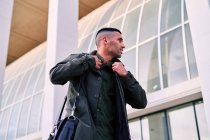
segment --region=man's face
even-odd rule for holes
[[[112,32],[112,33],[107,39],[108,51],[110,55],[114,58],[120,58],[123,52],[123,50],[125,47],[122,36],[119,32]]]

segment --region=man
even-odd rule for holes
[[[119,60],[125,47],[121,33],[117,28],[102,28],[97,32],[95,40],[96,41],[97,51],[95,51],[90,54],[84,53],[71,55],[66,59],[58,64],[50,70],[50,76],[52,83],[63,85],[70,80],[68,97],[71,104],[72,105],[75,100],[75,96],[77,96],[77,92],[79,92],[76,102],[76,109],[74,113],[79,120],[75,136],[75,140],[130,140],[130,138],[126,108],[126,103],[130,104],[134,108],[142,109],[146,107],[147,101],[145,92],[130,72],[126,70],[123,64]]]

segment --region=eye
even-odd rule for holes
[[[118,39],[121,44],[123,41],[123,40],[124,39],[120,38]]]

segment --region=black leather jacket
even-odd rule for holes
[[[96,112],[98,98],[100,93],[101,79],[100,71],[95,69],[95,60],[92,54],[82,53],[80,54],[72,54],[67,58],[59,63],[54,67],[50,71],[50,79],[53,84],[59,84],[63,85],[69,81],[68,100],[69,98],[70,103],[69,105],[71,106],[75,100],[75,98],[79,92],[79,95],[76,101],[76,105],[75,116],[80,120],[77,128],[75,136],[75,140],[95,140],[95,128],[93,118]],[[115,125],[117,126],[116,136],[116,140],[130,140],[130,137],[128,124],[126,107],[126,103],[130,104],[134,108],[142,109],[146,107],[147,101],[145,92],[130,72],[126,77],[121,77],[115,74],[115,87],[117,95],[116,101],[117,107],[117,120]],[[118,59],[113,61],[119,61]],[[95,51],[93,54],[97,53]]]

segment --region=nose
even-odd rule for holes
[[[123,42],[122,44],[122,48],[125,48],[125,44]]]

